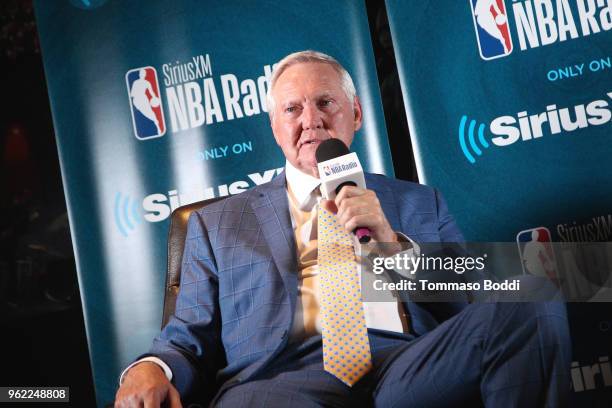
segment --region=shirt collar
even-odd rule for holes
[[[312,201],[312,193],[320,184],[320,180],[295,168],[289,161],[286,161],[285,170],[287,183],[292,192],[295,197],[300,209],[304,210],[308,208]]]

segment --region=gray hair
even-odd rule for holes
[[[341,86],[347,97],[352,104],[356,95],[355,87],[352,79],[350,75],[342,65],[334,58],[326,54],[317,51],[309,50],[304,51],[296,52],[288,55],[275,64],[266,98],[268,113],[272,118],[275,106],[275,102],[272,95],[272,91],[280,75],[289,67],[300,63],[322,63],[330,65],[340,76],[341,80]]]

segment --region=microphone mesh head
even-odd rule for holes
[[[324,141],[319,145],[315,153],[316,160],[319,163],[341,156],[351,153],[348,148],[340,139],[331,138]]]

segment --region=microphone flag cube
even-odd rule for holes
[[[343,185],[355,185],[361,188],[366,188],[364,173],[356,153],[353,152],[318,163],[319,177],[321,181],[321,193],[324,198],[333,201]]]

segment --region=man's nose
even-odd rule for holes
[[[323,120],[322,113],[315,104],[307,104],[303,107],[302,118],[302,126],[304,130],[307,130],[321,128],[323,127]]]

